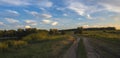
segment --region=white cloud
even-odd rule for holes
[[[88,13],[87,18],[89,19],[93,19]]]
[[[49,0],[38,0],[34,1],[30,0],[0,0],[0,5],[11,6],[28,6],[29,5],[41,7],[52,7],[53,3]]]
[[[84,25],[81,27],[86,28],[90,27],[88,26],[90,25]]]
[[[40,10],[45,11],[45,8],[39,8]]]
[[[38,6],[43,7],[52,7],[53,3],[49,0],[40,0],[42,1],[38,1],[37,4]]]
[[[5,18],[6,21],[10,23],[19,23],[19,20],[18,20],[11,18]]]
[[[25,24],[26,23],[30,25],[37,25],[37,22],[34,20],[25,20]]]
[[[49,24],[53,21],[45,19],[41,21],[46,24]]]
[[[53,16],[49,14],[42,14],[42,17],[47,18],[51,18]]]
[[[84,16],[87,8],[86,6],[79,2],[70,2],[69,6],[67,7],[70,9],[74,11],[79,14],[79,15]]]
[[[24,10],[25,12],[31,15],[36,17],[47,18],[51,18],[53,16],[50,14],[41,14],[35,11]]]
[[[106,10],[118,13],[120,13],[120,7],[118,6],[113,5],[109,4],[107,4],[101,3],[101,5],[105,7]]]
[[[23,1],[19,0],[0,0],[0,4],[5,5],[13,5],[17,6],[26,5],[30,5],[29,0],[21,0]]]
[[[13,10],[5,10],[8,12],[14,14],[19,15],[19,13],[17,11]]]
[[[64,11],[66,8],[62,8],[64,7],[60,8],[56,8],[56,10]]]
[[[38,12],[32,11],[29,13],[34,16],[37,16],[38,14]]]
[[[64,13],[63,16],[68,16],[68,14]]]
[[[0,22],[0,25],[4,25],[4,23],[2,22]]]
[[[78,1],[69,1],[68,7],[67,8],[74,11],[75,12],[79,15],[84,17],[88,19],[95,19],[92,17],[91,16],[92,13],[102,11],[102,9],[100,9],[98,10],[96,6],[88,6]]]
[[[39,16],[39,13],[35,11],[24,10],[25,12],[31,15],[35,16]]]
[[[26,26],[24,27],[26,28],[30,28],[32,27],[28,25]]]
[[[45,19],[41,21],[43,22],[41,23],[48,24],[49,24],[53,26],[57,25],[58,23],[59,22],[55,21]]]
[[[51,25],[55,26],[56,25],[59,23],[55,21],[55,23],[54,21]]]
[[[120,0],[99,0],[98,3],[102,3],[111,5],[118,6],[119,8],[120,4]]]

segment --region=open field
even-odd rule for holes
[[[96,51],[96,52],[100,54],[101,57],[99,58],[119,58],[120,56],[120,33],[117,32],[119,31],[85,31],[85,32],[84,36],[90,38],[87,40],[89,40]]]
[[[18,40],[16,44],[16,45],[10,47],[9,48],[9,44],[8,47],[7,47],[3,49],[2,50],[2,46],[1,45],[0,57],[3,58],[57,58],[61,57],[62,53],[63,55],[64,53],[70,46],[73,42],[73,40],[75,40],[72,36],[66,35],[54,35],[56,36],[52,35],[54,36],[49,36],[49,38],[42,40],[44,39],[40,40],[35,40],[34,38],[34,41],[31,41],[31,39],[28,40],[28,36],[31,36],[29,35],[24,38],[27,38],[27,41],[25,39],[25,42],[26,42],[28,43],[24,46],[23,45],[21,46],[17,46],[19,45],[18,42]],[[24,41],[24,39],[22,40],[20,41]],[[36,34],[39,36],[41,35]],[[3,43],[5,42],[0,42]]]
[[[21,39],[11,39],[1,40],[0,43],[0,57],[3,58],[63,58],[64,54],[65,56],[65,58],[74,58],[75,55],[75,58],[120,58],[120,34],[118,30],[105,30],[99,31],[101,30],[91,31],[84,31],[76,33],[75,33],[72,31],[67,31],[65,34],[64,32],[60,33],[55,29],[54,31],[48,32],[45,31],[32,33],[22,37]]]

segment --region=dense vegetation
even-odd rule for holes
[[[21,34],[22,33],[18,33],[18,34],[23,36],[21,37],[17,36],[19,37],[15,37],[19,39],[13,39],[9,38],[14,36],[11,36],[8,38],[4,40],[5,39],[1,39],[0,44],[0,57],[3,58],[58,58],[63,56],[61,55],[65,53],[64,52],[68,49],[75,39],[75,38],[69,35],[63,35],[59,33],[57,32],[59,31],[53,30],[51,31],[55,33],[51,33],[47,31],[43,30],[30,30],[32,31],[27,32],[29,31],[25,31]],[[0,38],[6,37],[8,36],[3,36]],[[8,31],[9,32],[8,30],[6,34],[8,35]],[[25,34],[27,35],[22,35],[24,34]],[[12,32],[11,34],[13,35]],[[17,30],[16,32],[18,32]]]

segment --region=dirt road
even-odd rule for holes
[[[79,37],[76,41],[75,40],[73,44],[63,56],[63,58],[76,58],[76,52],[78,45],[78,43],[80,39]]]
[[[83,40],[87,53],[87,57],[90,58],[100,58],[100,56],[91,45],[91,44],[88,39],[90,38],[83,38]]]

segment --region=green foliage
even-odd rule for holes
[[[4,43],[5,42],[0,42],[0,50],[2,50],[2,51],[7,49],[8,48],[8,44]]]
[[[1,51],[0,53],[0,57],[3,58],[17,58],[15,57],[20,58],[58,58],[62,56],[60,55],[63,55],[68,48],[69,48],[72,43],[72,39],[73,40],[75,39],[71,36],[65,35],[56,35],[48,36],[46,35],[49,40],[48,41],[33,43],[35,44],[29,43],[28,43],[26,47],[22,48],[20,48],[19,47],[20,44],[20,47],[21,47],[22,44],[20,39],[20,41],[9,41],[5,43],[14,43],[11,45],[14,45],[18,47],[19,49],[14,49],[12,47],[8,50],[10,50],[10,52],[4,52],[4,55]],[[8,56],[5,56],[6,55]]]
[[[27,45],[27,42],[25,41],[20,40],[16,41],[11,41],[11,46],[15,48],[19,48]]]
[[[52,35],[58,35],[59,33],[58,29],[50,29],[49,34]]]
[[[31,34],[27,36],[23,37],[23,40],[28,41],[38,41],[47,40],[48,36],[46,32],[40,32],[42,33],[37,33]]]
[[[75,30],[74,34],[82,34],[83,32],[83,27],[78,27],[76,31]]]

